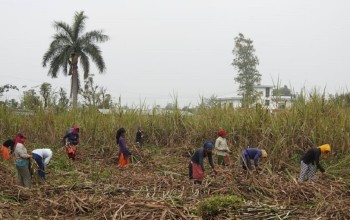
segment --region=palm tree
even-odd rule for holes
[[[54,27],[57,32],[54,36],[49,48],[43,57],[42,64],[45,68],[48,63],[50,67],[48,75],[55,79],[60,69],[62,69],[64,75],[67,76],[67,75],[71,76],[71,95],[73,99],[73,108],[77,107],[77,99],[79,87],[79,79],[78,64],[79,60],[84,72],[84,79],[88,78],[90,67],[90,59],[95,63],[100,73],[104,72],[106,68],[100,49],[96,44],[97,43],[106,41],[110,38],[101,31],[92,31],[84,33],[85,25],[85,21],[87,18],[82,10],[82,12],[76,12],[74,18],[72,26],[64,22],[54,22]]]

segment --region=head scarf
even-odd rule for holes
[[[261,157],[266,158],[267,156],[267,152],[265,150],[261,150]]]
[[[73,132],[78,133],[79,132],[79,128],[78,125],[73,125]]]
[[[319,147],[321,151],[321,154],[323,154],[327,153],[331,151],[331,146],[329,144],[326,144],[322,145]]]
[[[17,132],[16,134],[14,147],[16,147],[17,143],[19,143],[24,144],[25,140],[22,139],[26,139],[26,136],[21,132]]]
[[[222,137],[226,135],[226,131],[224,130],[219,130],[218,135]]]
[[[212,149],[214,146],[212,142],[210,141],[206,141],[208,142],[205,142],[203,146],[204,148],[208,148]]]

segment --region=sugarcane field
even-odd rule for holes
[[[260,108],[245,110],[235,110],[216,108],[203,108],[193,115],[187,116],[175,111],[160,115],[141,115],[139,111],[121,112],[116,111],[108,115],[102,114],[94,109],[68,111],[58,114],[46,111],[39,111],[30,116],[18,115],[11,111],[2,108],[0,133],[2,137],[11,137],[20,127],[26,138],[25,145],[29,153],[35,149],[48,148],[53,152],[52,158],[45,168],[45,180],[38,175],[39,165],[30,157],[32,174],[30,187],[23,187],[17,181],[16,167],[11,160],[1,160],[0,218],[5,219],[317,219],[349,219],[350,212],[349,131],[349,109],[335,108],[331,103],[325,104],[321,99],[299,105],[295,104],[293,108],[276,113],[272,113]],[[212,156],[214,169],[211,168],[207,157],[202,158],[205,169],[204,176],[199,184],[189,178],[189,164],[197,148],[202,150],[204,142],[214,143],[218,136],[218,130],[226,132],[226,138],[229,151],[229,162],[219,166],[215,149]],[[325,157],[321,156],[320,161],[326,172],[316,172],[315,177],[309,181],[300,181],[300,160],[305,150],[318,145],[314,143],[329,143],[331,150]],[[79,125],[80,142],[74,160],[70,157],[61,141],[71,123]],[[255,170],[253,161],[251,170],[242,168],[241,154],[244,149],[254,147],[266,150],[267,156],[259,159],[259,165]],[[115,139],[120,127],[125,128],[125,142],[129,152],[129,162],[125,165],[120,165],[120,150]],[[142,124],[142,147],[135,142],[135,135]]]
[[[350,220],[350,69],[349,60],[350,42],[350,0],[324,1],[320,0],[260,1],[225,0],[221,1],[186,0],[118,1],[69,0],[51,1],[44,0],[28,1],[3,0],[1,4],[0,68],[0,220],[235,220]]]

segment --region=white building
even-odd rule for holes
[[[254,87],[256,91],[261,95],[258,99],[256,104],[259,104],[271,110],[276,109],[282,109],[291,107],[292,103],[294,100],[293,96],[273,96],[272,94],[273,86],[265,85],[258,85]],[[216,99],[223,108],[237,108],[241,107],[241,103],[243,98],[242,96],[221,96]]]

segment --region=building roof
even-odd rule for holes
[[[273,88],[273,86],[271,85],[255,85],[254,88]]]

